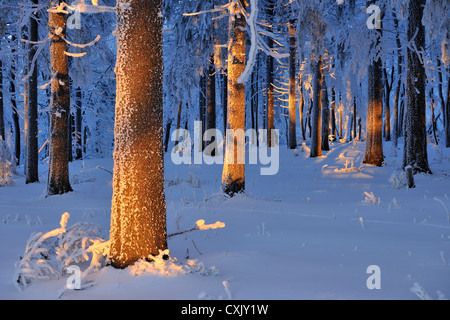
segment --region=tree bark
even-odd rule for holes
[[[399,26],[399,22],[394,11],[394,26],[397,31],[396,38],[397,49],[398,51],[397,70],[398,76],[397,85],[394,98],[393,122],[393,136],[392,138],[394,147],[396,148],[398,147],[399,127],[399,106],[400,92],[402,83],[403,61],[403,56],[401,51],[401,47],[400,34],[398,30]]]
[[[0,140],[2,140],[6,141],[5,133],[4,118],[4,107],[3,90],[3,65],[1,59],[0,61]]]
[[[73,191],[71,187],[69,178],[68,155],[68,133],[70,106],[69,75],[68,72],[68,60],[65,54],[67,47],[64,39],[66,32],[66,18],[64,14],[60,13],[52,12],[62,1],[58,0],[50,0],[49,25],[49,29],[51,33],[50,55],[51,67],[53,78],[51,84],[50,119],[50,153],[47,192],[47,196],[58,195]],[[62,32],[56,33],[57,30]]]
[[[166,217],[166,207],[164,187],[163,120],[163,37],[162,0],[118,0],[117,59],[116,73],[117,79],[115,137],[113,189],[110,238],[111,242],[110,255],[112,267],[123,268],[131,265],[140,259],[149,259],[167,248]]]
[[[294,150],[297,146],[296,127],[296,50],[295,27],[295,20],[291,20],[289,23],[290,47],[289,70],[289,148]]]
[[[405,125],[405,137],[403,167],[412,166],[415,173],[420,172],[427,173],[431,173],[428,162],[427,147],[426,119],[425,72],[425,68],[418,53],[408,45],[407,54],[406,95],[407,97]],[[425,50],[425,28],[422,22],[424,7],[427,0],[418,0],[409,2],[409,12],[407,36],[409,42],[413,42],[415,48],[420,51]]]
[[[382,116],[383,112],[383,92],[382,61],[379,56],[378,59],[372,62],[368,71],[368,96],[367,119],[367,135],[365,156],[363,162],[370,165],[378,166],[382,166],[384,161],[382,132],[383,126]],[[376,43],[372,46],[372,50],[377,50],[377,48],[380,44],[381,30],[375,30],[377,37]]]
[[[206,94],[206,122],[207,120],[206,126],[206,130],[212,129],[216,130],[216,83],[215,74],[216,72],[214,62],[214,56],[211,56],[211,59],[207,77]],[[205,147],[212,144],[214,148],[212,151],[211,156],[215,156],[215,152],[217,143],[214,136],[213,141],[207,142]]]
[[[322,156],[321,145],[322,108],[323,94],[323,84],[324,80],[323,73],[323,64],[322,57],[321,55],[316,63],[314,74],[314,89],[314,97],[312,114],[311,147],[310,157],[317,157]]]
[[[32,61],[36,53],[37,49],[35,44],[31,43],[29,47],[28,64],[31,69],[31,75],[28,84],[28,113],[27,111],[28,123],[27,147],[26,158],[26,183],[32,183],[39,182],[38,167],[39,148],[38,143],[38,84],[37,59],[32,67]],[[38,42],[38,26],[36,13],[30,17],[29,26],[29,36],[31,42]],[[32,0],[34,6],[38,5],[38,0]]]
[[[322,99],[322,123],[321,144],[321,150],[324,151],[329,151],[330,149],[329,144],[330,122],[330,112],[327,85],[325,79],[323,81],[322,92],[323,90]]]
[[[227,134],[225,150],[225,158],[222,177],[222,188],[225,193],[232,196],[238,193],[245,192],[245,136],[239,137],[240,134],[244,135],[245,127],[245,84],[240,84],[237,81],[245,69],[246,57],[246,22],[245,17],[240,11],[239,7],[246,8],[245,1],[240,1],[240,6],[238,2],[234,2],[230,8],[229,17],[229,33],[230,49],[228,55],[228,107],[227,109],[228,129],[233,131],[238,136],[231,139]],[[244,160],[238,156],[244,154]]]
[[[272,135],[272,131],[274,128],[274,74],[274,59],[270,54],[267,58],[267,144],[269,148],[273,146]],[[267,11],[266,11],[268,19],[270,24],[272,24],[274,17],[274,0],[268,0]],[[272,50],[274,46],[274,41],[270,35],[268,38],[268,44],[269,50]]]
[[[75,123],[75,147],[76,145],[75,158],[77,160],[79,160],[83,158],[82,146],[82,92],[81,88],[77,88],[76,93],[76,102]]]

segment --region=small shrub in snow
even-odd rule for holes
[[[376,198],[373,192],[367,193],[369,192],[364,192],[365,198],[363,201],[363,203],[367,204],[380,205],[381,201],[381,199],[380,198]]]
[[[13,175],[15,172],[16,167],[15,163],[14,158],[6,142],[6,141],[0,139],[0,187],[9,185],[13,184]]]
[[[391,175],[389,179],[389,181],[394,189],[400,189],[405,188],[407,184],[406,175],[404,171],[394,171]]]
[[[99,237],[100,228],[94,225],[86,223],[78,223],[67,229],[67,223],[70,216],[69,213],[64,213],[61,218],[60,224],[60,228],[51,231],[44,234],[40,233],[33,234],[27,242],[24,254],[16,264],[16,269],[14,279],[19,291],[27,288],[33,281],[37,280],[58,279],[64,275],[66,269],[69,265],[89,261],[89,252],[92,256],[90,267],[83,273],[85,275],[94,269],[98,268],[102,265],[101,261],[107,254],[106,242]]]

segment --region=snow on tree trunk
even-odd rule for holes
[[[68,71],[68,60],[65,54],[67,50],[67,46],[64,40],[66,27],[66,18],[63,13],[57,12],[56,7],[62,3],[62,1],[56,0],[51,0],[49,7],[49,29],[52,35],[51,39],[50,52],[51,68],[53,75],[51,86],[50,117],[50,153],[47,192],[47,196],[62,194],[72,191],[69,180],[68,153],[67,143],[68,139],[68,122],[70,110],[69,76]]]
[[[289,24],[290,44],[289,72],[289,148],[294,150],[297,146],[296,135],[296,67],[296,50],[295,27],[295,21],[291,20]]]
[[[310,157],[317,157],[322,156],[321,145],[322,108],[323,96],[323,84],[324,80],[323,71],[323,61],[321,55],[316,63],[314,74],[314,95],[312,115],[312,121],[311,144],[311,150]]]
[[[426,107],[425,84],[426,77],[422,54],[425,49],[425,28],[422,22],[423,13],[426,0],[409,1],[409,11],[408,23],[407,38],[410,43],[407,50],[406,99],[407,97],[405,121],[405,137],[403,167],[412,166],[415,173],[420,172],[431,173],[428,162],[427,149],[426,116]]]
[[[240,84],[237,80],[245,70],[246,50],[246,22],[244,14],[240,10],[240,6],[245,9],[244,1],[235,1],[230,5],[229,24],[229,35],[228,72],[228,99],[227,116],[228,132],[232,131],[237,134],[236,137],[227,135],[225,145],[225,157],[222,178],[222,190],[230,196],[245,191],[245,139],[244,135],[245,127],[245,84]],[[238,156],[244,154],[244,159]]]
[[[163,62],[162,41],[163,21],[161,0],[119,0],[117,3],[118,11],[117,44],[117,62],[115,70],[117,77],[114,164],[113,189],[110,238],[111,242],[110,255],[112,266],[119,268],[124,268],[131,265],[140,259],[158,255],[161,250],[167,250],[166,215],[166,207],[164,187],[163,130]]]
[[[216,83],[215,76],[216,72],[214,62],[214,57],[212,54],[210,63],[207,77],[206,96],[206,129],[208,130],[212,129],[216,130]],[[213,149],[210,155],[215,157],[215,150],[218,142],[214,140],[207,143],[206,146],[212,145]]]
[[[37,62],[32,67],[32,62],[37,50],[36,45],[30,44],[29,49],[28,62],[29,66],[33,68],[31,71],[31,75],[28,82],[29,91],[28,98],[28,113],[27,111],[28,123],[27,147],[26,158],[26,183],[34,183],[39,181],[38,168],[38,152],[39,148],[38,143],[38,85]],[[33,14],[30,19],[29,24],[29,33],[30,41],[34,42],[38,42],[38,26],[36,14]],[[33,0],[33,5],[37,5],[39,0]]]

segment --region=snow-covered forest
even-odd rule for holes
[[[448,0],[91,0],[0,0],[0,293],[1,299],[295,300],[304,299],[449,299],[450,293],[450,5]]]

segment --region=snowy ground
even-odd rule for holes
[[[362,165],[365,145],[361,143],[334,144],[326,156],[311,160],[306,153],[281,149],[279,174],[272,176],[260,176],[258,165],[248,165],[246,173],[247,194],[228,199],[220,194],[221,165],[174,166],[168,154],[166,160],[168,233],[191,228],[199,218],[210,224],[220,220],[227,225],[223,229],[198,231],[169,239],[170,254],[180,266],[187,265],[187,259],[196,261],[202,272],[174,272],[164,276],[150,270],[134,276],[136,269],[116,270],[108,267],[88,277],[96,285],[83,291],[67,290],[60,299],[319,299],[389,299],[450,298],[450,224],[448,213],[450,206],[450,150],[429,146],[429,158],[434,175],[417,175],[415,189],[394,189],[388,178],[401,166],[401,151],[393,152],[390,144],[385,144],[386,166],[379,168]],[[46,166],[41,167],[41,184],[26,185],[23,175],[17,176],[14,186],[0,188],[0,299],[58,299],[66,283],[66,277],[55,280],[36,281],[21,293],[14,284],[14,265],[23,253],[27,239],[34,232],[46,232],[59,227],[61,214],[68,211],[71,215],[68,225],[82,221],[102,225],[107,240],[109,229],[112,175],[99,167],[112,171],[112,160],[76,161],[70,165],[73,193],[45,199]],[[366,282],[370,275],[366,271],[370,265],[379,265],[381,272],[381,289],[368,290]]]

